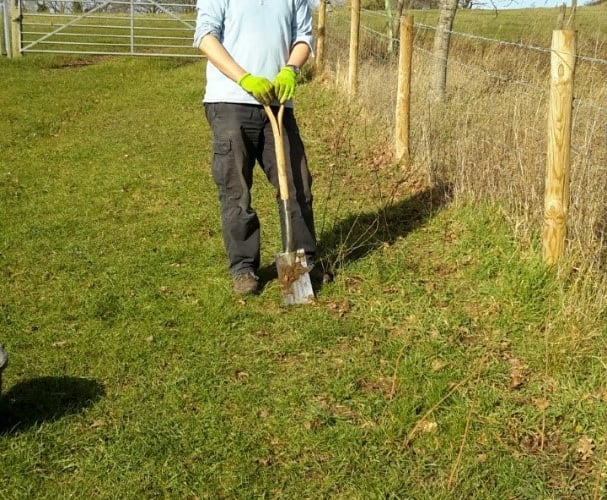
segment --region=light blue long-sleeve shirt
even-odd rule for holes
[[[238,64],[251,74],[265,77],[272,81],[287,61],[293,45],[300,42],[307,43],[312,49],[312,17],[308,0],[197,0],[197,19],[193,46],[198,48],[204,36],[210,34],[216,37]],[[235,82],[224,75],[209,61],[207,66],[204,102],[225,102],[259,104],[257,100],[245,91]]]

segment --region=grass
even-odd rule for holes
[[[431,188],[407,176],[383,154],[380,129],[357,106],[315,82],[299,86],[298,116],[314,175],[318,225],[325,260],[337,270],[335,282],[320,289],[314,306],[284,308],[276,281],[266,278],[261,296],[240,300],[232,295],[220,235],[216,195],[208,167],[210,151],[209,132],[199,105],[203,83],[202,62],[140,59],[83,59],[29,56],[19,61],[0,60],[4,89],[0,104],[7,119],[0,124],[2,235],[0,251],[0,337],[11,357],[0,402],[0,497],[191,498],[526,498],[599,497],[604,494],[606,393],[604,377],[605,314],[580,320],[582,311],[568,311],[573,296],[565,281],[540,263],[537,241],[523,250],[499,207],[491,204],[448,204],[448,188]],[[258,173],[254,193],[263,226],[263,276],[270,277],[279,238],[273,194]]]

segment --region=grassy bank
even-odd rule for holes
[[[377,124],[331,90],[309,83],[298,88],[298,115],[315,178],[317,219],[324,258],[337,272],[335,282],[319,290],[316,305],[284,309],[272,269],[279,238],[273,194],[258,173],[253,197],[263,223],[263,293],[245,301],[232,296],[220,235],[216,196],[209,169],[209,132],[199,105],[202,90],[203,64],[162,60],[28,58],[16,62],[0,61],[5,90],[0,105],[7,118],[0,123],[0,244],[0,339],[11,355],[0,405],[0,497],[191,498],[481,498],[596,497],[603,496],[606,453],[605,316],[587,316],[584,302],[575,303],[566,282],[540,264],[536,241],[522,250],[507,219],[495,204],[451,205],[448,187],[430,187],[388,162]]]

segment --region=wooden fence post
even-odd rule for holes
[[[554,30],[552,40],[549,107],[548,118],[548,145],[546,171],[543,240],[544,258],[547,263],[554,264],[564,255],[569,204],[569,191],[572,113],[576,43],[576,35],[574,30]]]
[[[409,166],[410,160],[409,135],[410,133],[410,108],[411,86],[411,73],[413,46],[413,38],[412,34],[414,22],[413,16],[408,15],[401,18],[400,23],[400,46],[398,70],[397,98],[396,103],[395,134],[395,151],[397,160],[405,167]]]
[[[9,0],[5,5],[9,4],[9,11],[11,31],[11,46],[9,51],[10,57],[17,58],[21,56],[21,23],[22,19],[21,4],[20,0]]]
[[[326,0],[320,0],[318,15],[318,28],[317,32],[315,64],[316,72],[317,75],[321,75],[324,70],[325,44],[326,36]]]
[[[358,80],[358,64],[359,42],[360,20],[360,13],[361,9],[360,0],[352,0],[351,5],[351,25],[350,36],[349,59],[349,93],[351,97],[357,93]]]

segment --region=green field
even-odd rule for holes
[[[409,183],[398,166],[381,161],[376,127],[337,94],[313,82],[298,88],[298,116],[315,179],[316,212],[323,258],[336,272],[336,281],[320,289],[314,305],[284,308],[272,263],[280,243],[274,196],[258,172],[253,197],[263,225],[262,295],[242,300],[232,294],[221,241],[216,195],[209,169],[209,133],[201,108],[203,62],[139,59],[80,59],[28,56],[18,61],[0,60],[3,91],[0,98],[0,340],[11,354],[0,402],[0,498],[574,498],[605,496],[607,392],[605,377],[605,312],[578,301],[569,279],[543,267],[537,241],[522,250],[499,206],[450,204],[447,189]]]

